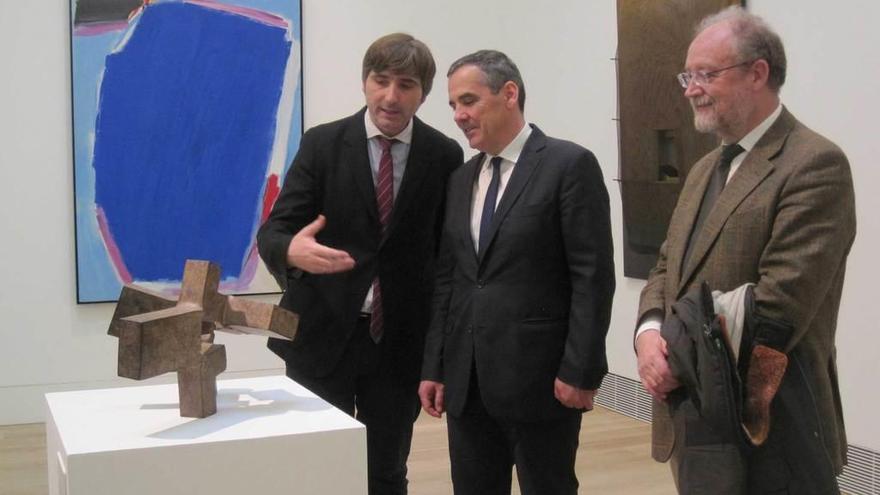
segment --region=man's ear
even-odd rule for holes
[[[767,61],[763,59],[759,59],[752,63],[750,70],[750,76],[754,85],[761,87],[768,85],[769,75],[769,65]]]
[[[512,81],[508,81],[501,87],[501,92],[505,99],[506,106],[511,107],[518,107],[519,93],[519,87]]]

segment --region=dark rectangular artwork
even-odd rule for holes
[[[618,0],[618,51],[617,56],[618,78],[620,159],[619,179],[623,208],[624,276],[645,279],[655,264],[682,186],[692,164],[719,144],[713,135],[698,133],[693,126],[691,108],[675,76],[683,70],[688,46],[700,19],[738,2],[734,0],[665,0],[661,2],[648,2],[641,0]]]

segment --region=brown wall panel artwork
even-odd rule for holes
[[[714,136],[697,133],[693,127],[691,109],[675,77],[684,67],[687,49],[695,26],[700,19],[723,8],[741,2],[726,0],[618,0],[618,51],[617,58],[620,161],[619,180],[623,206],[624,276],[644,279],[655,263],[682,185],[691,165],[719,143]]]

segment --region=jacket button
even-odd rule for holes
[[[473,333],[473,327],[472,325],[468,325],[466,328],[467,332],[469,333]]]

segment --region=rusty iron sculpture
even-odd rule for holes
[[[298,323],[298,315],[275,305],[221,294],[219,290],[220,266],[207,261],[188,260],[185,265],[179,298],[175,300],[134,285],[126,285],[122,290],[108,332],[119,339],[118,356],[118,376],[141,380],[171,372],[177,372],[181,416],[203,418],[216,413],[216,376],[226,369],[226,354],[224,346],[213,343],[215,330],[239,334],[252,334],[294,340]]]

